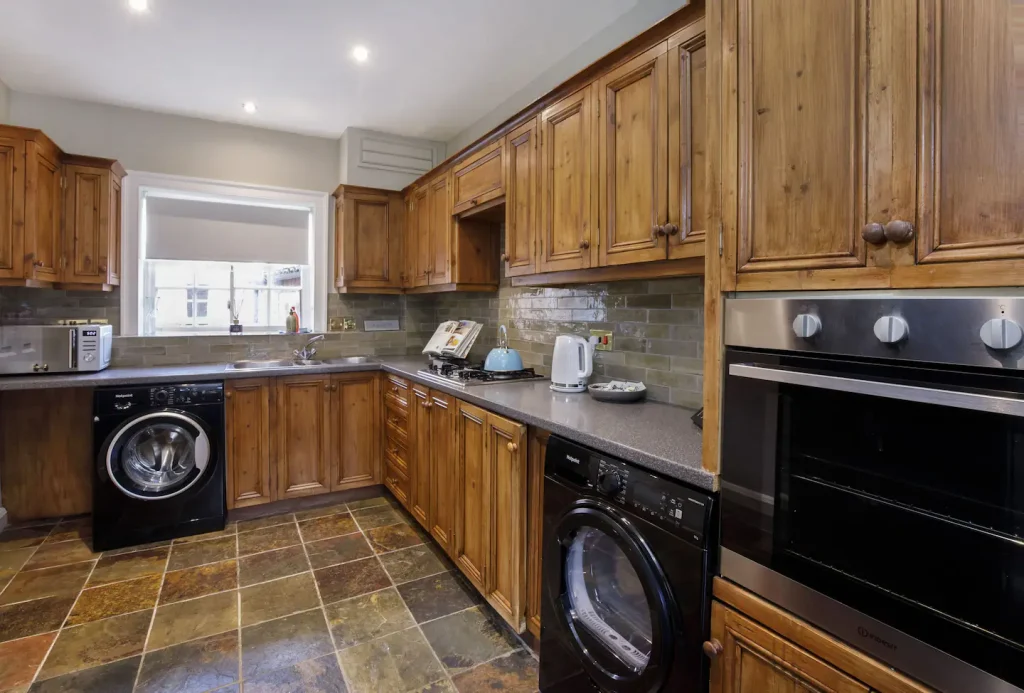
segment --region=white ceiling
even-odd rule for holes
[[[366,127],[402,135],[448,141],[637,4],[637,0],[221,0],[151,0],[148,14],[130,13],[126,0],[0,0],[0,77],[12,90],[61,96],[337,138],[348,126]],[[350,55],[357,43],[369,47],[370,61],[359,66]],[[253,99],[260,109],[253,117],[242,112],[241,103]]]

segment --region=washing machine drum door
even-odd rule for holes
[[[197,420],[183,413],[165,411],[147,414],[128,421],[113,433],[106,449],[105,462],[107,477],[124,495],[141,500],[158,500],[173,497],[186,491],[204,479],[211,457],[210,439],[203,427]]]

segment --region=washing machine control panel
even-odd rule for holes
[[[200,383],[171,386],[156,386],[149,389],[149,405],[155,407],[164,407],[199,404],[211,404],[223,401],[223,386],[218,383],[212,383],[206,384]]]

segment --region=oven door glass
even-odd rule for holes
[[[1022,687],[1024,683],[1024,420],[1024,381],[1001,373],[861,362],[730,349],[727,355],[723,441],[723,546]]]

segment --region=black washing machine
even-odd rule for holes
[[[549,440],[545,465],[543,574],[540,652],[540,690],[544,693],[592,691],[700,693],[707,690],[709,666],[701,648],[709,633],[711,589],[710,567],[717,536],[714,496],[553,436]]]
[[[224,529],[226,517],[225,482],[224,398],[223,383],[190,384],[100,388],[94,392],[94,435],[96,474],[94,482],[93,540],[95,551],[107,550]]]

